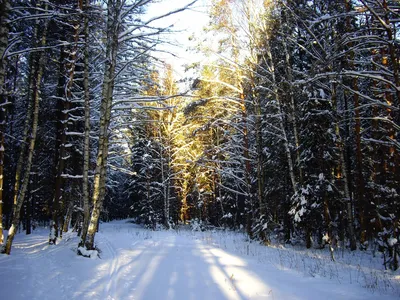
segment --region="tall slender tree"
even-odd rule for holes
[[[24,137],[28,142],[27,156],[23,158],[20,157],[21,167],[22,169],[22,161],[26,159],[25,164],[25,171],[20,188],[14,190],[14,196],[13,217],[11,226],[9,230],[6,244],[5,253],[10,255],[12,243],[19,226],[21,208],[25,198],[26,191],[27,191],[33,159],[38,128],[39,116],[39,107],[41,98],[40,93],[42,78],[44,70],[45,58],[45,54],[42,50],[32,61],[36,66],[31,65],[31,74],[30,90],[31,96],[30,98],[32,103],[30,106],[32,110],[27,112],[27,120],[32,120],[31,124],[26,125],[31,127],[31,131],[26,133]],[[48,21],[45,21],[43,29],[39,35],[39,21],[37,21],[35,30],[38,41],[37,43],[42,47],[46,47],[47,35],[47,29]],[[41,7],[42,5],[45,12],[48,8],[48,4],[43,4],[39,2],[36,6]],[[25,153],[21,151],[21,157]],[[25,147],[24,143],[21,147]],[[18,177],[15,181],[19,181]]]
[[[1,104],[0,111],[0,247],[2,246],[4,241],[3,228],[3,192],[4,178],[3,180],[4,172],[4,162],[5,140],[6,111],[7,107],[6,80],[6,52],[8,45],[9,33],[8,14],[9,16],[10,5],[9,1],[2,1],[0,4],[0,106]]]

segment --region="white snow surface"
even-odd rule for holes
[[[100,250],[99,257],[91,259],[76,255],[78,240],[75,233],[70,232],[56,245],[47,245],[49,231],[45,229],[38,229],[28,236],[21,233],[16,236],[11,255],[0,255],[0,299],[107,299],[147,299],[151,300],[164,299],[305,299],[309,300],[316,299],[399,299],[400,291],[400,272],[383,271],[380,259],[367,254],[336,253],[337,262],[330,262],[328,251],[318,250],[308,251],[282,247],[268,247],[249,241],[244,234],[232,232],[218,231],[194,232],[187,229],[163,231],[149,231],[127,221],[114,221],[109,223],[101,223],[99,232],[96,236],[97,245]]]

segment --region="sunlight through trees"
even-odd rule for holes
[[[334,261],[334,247],[347,247],[352,250],[376,249],[384,253],[384,267],[397,270],[400,247],[400,152],[399,2],[384,0],[339,1],[267,0],[209,0],[207,10],[208,24],[190,38],[193,62],[186,66],[190,78],[178,78],[172,65],[156,56],[172,43],[173,26],[157,26],[160,19],[198,9],[196,1],[183,1],[180,8],[148,15],[147,10],[153,0],[68,1],[2,1],[0,5],[0,223],[0,243],[10,255],[13,238],[21,224],[28,234],[38,221],[49,226],[49,243],[55,244],[70,227],[81,235],[80,252],[96,249],[95,236],[102,220],[130,217],[154,230],[194,222],[203,228],[221,227],[246,231],[249,237],[267,245],[274,241],[318,248],[329,247]],[[6,242],[2,234],[8,228]]]

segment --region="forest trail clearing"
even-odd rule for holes
[[[188,230],[150,231],[123,220],[101,224],[97,239],[98,246],[101,250],[100,258],[88,259],[75,255],[78,240],[73,233],[67,233],[57,246],[47,246],[48,231],[44,229],[37,230],[31,235],[18,234],[11,256],[0,255],[0,299],[106,299],[110,300],[129,299],[239,299],[397,299],[396,295],[381,295],[363,287],[356,283],[352,284],[343,281],[340,277],[331,279],[303,274],[292,269],[279,267],[279,262],[282,258],[279,251],[251,243],[251,248],[242,235],[236,233],[214,232],[193,232]]]

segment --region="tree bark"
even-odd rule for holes
[[[168,230],[169,228],[169,176],[170,176],[168,167],[166,167],[169,162],[169,157],[166,164],[164,161],[164,154],[165,156],[164,149],[164,144],[165,142],[169,143],[169,141],[165,141],[162,137],[161,129],[160,127],[159,134],[159,138],[161,146],[160,147],[160,161],[161,181],[163,190],[164,214],[164,225]],[[167,144],[168,149],[166,155],[170,156],[169,155],[169,144]],[[162,123],[161,117],[159,120],[160,124]],[[161,113],[160,116],[162,116]],[[168,131],[167,134],[169,133]]]
[[[9,28],[8,23],[8,17],[10,8],[10,4],[8,0],[3,0],[0,4],[0,106],[1,104],[0,111],[0,249],[4,242],[3,227],[3,223],[2,219],[3,215],[3,199],[4,167],[4,139],[6,116],[6,107],[7,97],[5,88],[6,68],[6,61],[4,55],[8,45]]]
[[[34,101],[32,98],[34,95],[33,91],[35,90],[35,76],[37,77],[39,65],[40,65],[40,59],[42,56],[42,52],[31,52],[29,59],[29,78],[28,83],[29,87],[28,100],[27,98],[28,103],[24,125],[22,137],[22,141],[20,143],[20,149],[19,156],[16,169],[15,177],[15,181],[13,191],[13,211],[14,213],[14,208],[17,204],[20,190],[21,178],[23,174],[23,168],[25,164],[26,154],[27,148],[29,147],[28,143],[29,139],[29,132],[32,126],[32,116]],[[39,19],[37,19],[35,24],[33,36],[33,48],[34,48],[40,45],[39,38]],[[36,5],[39,12],[41,8],[41,4],[39,1]]]
[[[250,162],[249,147],[248,128],[247,121],[248,117],[247,113],[247,109],[245,105],[245,98],[242,92],[240,96],[241,101],[240,106],[242,115],[243,129],[243,150],[245,182],[246,182],[246,190],[245,209],[247,209],[247,220],[246,229],[248,234],[252,239],[253,235],[252,222],[254,217],[254,213],[253,200],[251,189],[251,167]]]
[[[107,59],[103,82],[102,93],[101,110],[100,125],[99,142],[94,179],[93,198],[92,196],[93,208],[87,234],[87,239],[85,243],[87,249],[94,249],[94,240],[98,225],[101,210],[105,194],[106,171],[108,154],[108,130],[110,122],[113,93],[114,87],[116,62],[119,43],[118,42],[118,35],[120,26],[121,0],[108,0],[107,33],[106,55]]]
[[[67,211],[65,215],[62,231],[64,232],[68,232],[70,226],[73,210],[73,206],[74,206],[72,201],[70,199],[68,206]]]
[[[67,218],[68,209],[69,205],[67,205],[62,193],[64,184],[63,174],[65,169],[67,156],[67,150],[65,146],[67,142],[68,121],[69,117],[69,111],[71,108],[73,97],[72,92],[75,76],[75,71],[78,57],[80,33],[82,27],[79,19],[75,19],[73,22],[74,27],[73,46],[69,51],[69,55],[66,66],[60,67],[60,70],[67,70],[68,75],[68,79],[65,86],[62,87],[62,91],[66,91],[61,95],[59,95],[61,99],[60,112],[59,110],[60,118],[60,126],[58,132],[59,140],[59,144],[57,156],[57,166],[55,187],[54,202],[53,208],[53,223],[55,227],[56,237],[57,239],[59,233],[61,239],[65,224],[62,224],[63,217]],[[78,6],[80,10],[83,10],[83,4],[81,0],[78,0]],[[63,77],[65,76],[64,71],[59,73]],[[62,58],[60,64],[64,64]]]
[[[14,195],[15,203],[14,202],[12,224],[9,230],[5,251],[6,254],[10,254],[13,240],[17,232],[20,219],[21,208],[23,204],[29,181],[30,173],[33,161],[37,131],[38,129],[39,110],[40,98],[40,91],[45,59],[45,52],[40,52],[38,63],[38,67],[35,71],[34,78],[32,81],[33,85],[32,94],[33,109],[32,116],[32,129],[30,135],[23,138],[29,140],[29,145],[27,158],[23,160],[25,165],[25,171],[20,190],[18,195]],[[47,25],[48,23],[46,22],[41,41],[41,46],[46,46]],[[48,4],[45,5],[45,10],[47,10]],[[28,111],[27,118],[29,113]]]
[[[85,121],[84,128],[84,147],[83,151],[84,155],[83,160],[83,180],[82,184],[83,204],[83,223],[81,235],[81,239],[80,246],[84,246],[86,240],[89,221],[90,216],[89,195],[89,184],[88,177],[90,157],[90,102],[89,79],[89,25],[88,8],[89,0],[85,0],[84,7],[85,12],[84,19],[84,38],[85,42],[84,49],[84,77],[83,81],[84,89],[84,117]]]
[[[290,149],[288,137],[285,126],[283,116],[284,112],[282,107],[282,103],[281,96],[279,92],[276,80],[275,72],[274,59],[272,56],[271,48],[268,41],[267,43],[268,45],[267,54],[270,64],[270,73],[272,77],[273,91],[278,103],[279,125],[280,130],[283,137],[283,141],[289,170],[289,174],[294,195],[297,193],[297,182],[294,169],[292,155]]]
[[[291,59],[290,54],[288,49],[287,40],[286,38],[282,38],[283,47],[285,56],[285,68],[288,84],[288,92],[290,100],[290,111],[291,115],[290,118],[293,125],[293,133],[295,141],[296,146],[295,150],[296,156],[296,162],[298,166],[299,181],[302,183],[303,177],[300,159],[300,149],[299,151],[300,143],[300,139],[298,129],[298,124],[296,116],[296,103],[294,95],[293,86],[293,76],[290,59]],[[283,16],[283,20],[285,23],[285,16]]]
[[[60,50],[57,95],[58,99],[57,108],[57,133],[55,149],[56,154],[55,159],[55,184],[53,200],[51,207],[52,217],[49,239],[49,244],[56,244],[58,236],[58,230],[60,222],[60,212],[62,197],[62,187],[63,181],[62,174],[65,164],[65,160],[62,158],[65,156],[66,132],[68,115],[66,112],[69,108],[70,103],[65,97],[65,62],[66,50],[62,46]]]

